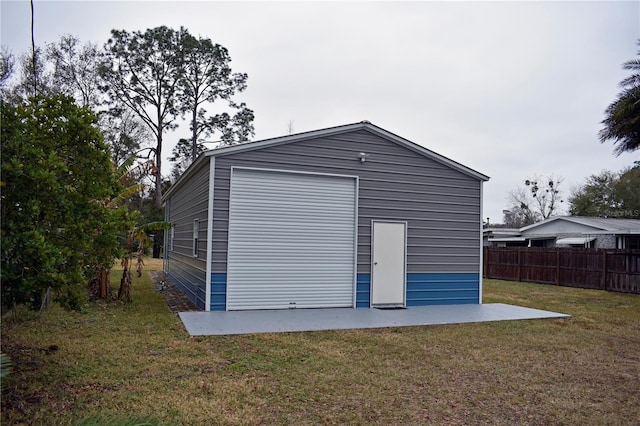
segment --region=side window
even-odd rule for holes
[[[198,257],[198,244],[199,224],[199,219],[195,219],[194,221],[193,228],[193,255],[194,257]]]
[[[170,242],[169,247],[171,251],[174,251],[175,232],[175,225],[171,227],[170,236]]]

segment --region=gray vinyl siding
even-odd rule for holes
[[[345,175],[359,176],[358,217],[358,248],[357,273],[370,273],[371,253],[371,223],[373,219],[408,221],[407,273],[479,273],[480,239],[480,180],[363,129],[356,131],[280,145],[216,156],[212,273],[226,273],[230,172],[231,166],[301,171]],[[361,151],[368,154],[365,163],[360,163],[357,156]]]
[[[209,161],[204,161],[197,170],[190,174],[189,179],[180,183],[181,187],[179,191],[172,192],[166,201],[166,219],[174,225],[174,240],[173,251],[170,246],[166,249],[169,276],[176,285],[201,309],[205,308],[206,264],[209,173]],[[199,224],[197,257],[193,257],[193,230],[195,219]]]

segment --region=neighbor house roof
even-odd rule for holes
[[[165,197],[171,193],[173,188],[177,186],[208,157],[218,157],[235,153],[252,151],[278,145],[293,143],[316,138],[336,135],[355,131],[364,130],[396,143],[402,146],[478,180],[487,181],[489,177],[448,158],[434,152],[422,146],[401,137],[367,121],[360,122],[290,135],[222,147],[206,151],[195,161],[166,193]]]
[[[566,221],[595,228],[599,230],[593,233],[616,233],[620,234],[629,233],[640,233],[640,219],[634,219],[610,218],[593,217],[571,216],[555,216],[534,224],[521,228],[520,231],[525,231],[556,221]]]
[[[520,229],[518,228],[506,228],[490,227],[488,228],[483,228],[483,234],[498,235],[519,235],[520,233]]]

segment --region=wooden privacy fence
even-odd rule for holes
[[[484,247],[484,276],[488,278],[535,282],[582,288],[607,290],[619,292],[640,294],[640,250],[593,249],[571,248],[506,248]]]

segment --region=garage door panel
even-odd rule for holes
[[[355,206],[356,183],[355,178],[237,169],[232,171],[229,232],[227,308],[231,310],[327,307],[353,307],[355,251],[354,246],[356,217]]]

